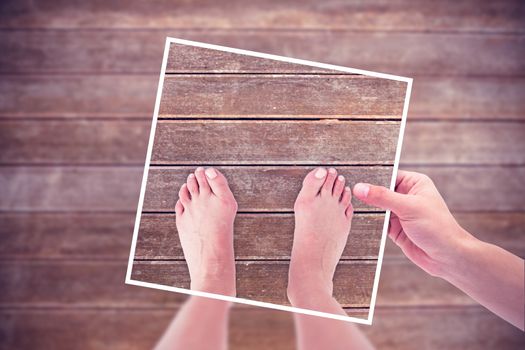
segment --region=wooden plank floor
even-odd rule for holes
[[[132,279],[147,282],[189,289],[189,273],[177,239],[170,239],[174,208],[178,190],[188,176],[199,165],[216,165],[224,172],[237,199],[240,213],[251,213],[251,220],[243,220],[236,227],[235,243],[237,254],[237,297],[289,306],[286,290],[293,231],[287,230],[285,235],[266,237],[260,226],[270,223],[268,214],[288,213],[288,220],[292,217],[293,205],[305,175],[315,166],[335,166],[350,184],[366,180],[388,186],[392,175],[403,107],[408,83],[352,74],[172,43],[170,49],[155,133],[142,216],[145,220],[138,233],[138,241],[158,242],[149,246],[149,255],[138,254],[133,264]],[[356,228],[361,233],[349,240],[344,260],[338,266],[334,282],[334,295],[344,307],[365,310],[369,307],[377,262],[384,212],[354,201],[356,211],[373,211],[374,224],[359,225],[371,216],[358,214]],[[174,243],[179,252],[178,256],[158,258],[163,248]],[[147,221],[153,211],[167,229],[151,229],[155,222]],[[274,245],[282,245],[281,250],[274,250]]]
[[[181,295],[123,285],[165,36],[172,36],[372,70],[415,77],[401,167],[425,172],[432,176],[461,223],[478,236],[525,257],[523,230],[525,223],[525,158],[523,132],[525,116],[524,6],[522,1],[380,1],[276,1],[254,2],[202,0],[198,5],[184,1],[156,2],[89,2],[9,0],[0,2],[0,261],[0,349],[150,349],[180,304]],[[362,327],[380,349],[522,349],[525,344],[523,334],[497,318],[446,283],[428,276],[409,263],[395,246],[388,243],[373,327]],[[234,308],[229,332],[232,349],[294,349],[293,319],[287,313],[244,307]],[[271,203],[276,211],[255,217],[249,211],[238,218],[236,229],[241,233],[243,226],[278,222],[278,229],[267,247],[286,260],[288,248],[279,238],[291,234],[289,204],[293,197],[290,193],[282,201]],[[144,236],[139,252],[143,258],[181,257],[176,244],[171,250]],[[376,213],[356,216],[356,233],[363,234]],[[350,245],[345,257],[374,256],[374,252],[358,251]],[[252,258],[251,247],[245,243],[237,251],[239,258]],[[160,197],[151,202],[155,207],[168,207],[172,204]],[[228,74],[233,67],[215,66],[216,74]],[[244,67],[246,74],[257,74],[262,67]],[[192,74],[202,73],[203,66],[191,66]],[[367,116],[364,120],[378,120],[384,116]],[[152,221],[160,219],[154,214],[144,214]],[[223,163],[220,168],[226,171],[233,165]],[[179,116],[176,109],[166,120]],[[250,241],[250,237],[238,235],[238,239]],[[365,310],[351,309],[357,316]],[[291,73],[285,66],[278,73]],[[314,118],[303,114],[304,122]]]

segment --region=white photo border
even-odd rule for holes
[[[170,45],[173,43],[222,51],[243,55],[304,65],[385,79],[407,82],[407,86],[394,165],[390,186],[391,191],[395,189],[397,175],[411,92],[413,79],[405,77],[346,67],[275,55],[227,47],[176,38],[167,37],[158,87],[154,112],[141,187],[139,200],[125,282],[126,284],[204,297],[279,310],[292,312],[363,324],[372,325],[379,281],[385,246],[390,215],[390,211],[386,212],[380,246],[368,316],[366,319],[340,315],[265,302],[198,291],[152,283],[134,280],[131,277],[145,193],[159,111]]]

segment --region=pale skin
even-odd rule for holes
[[[353,191],[354,196],[371,205],[392,211],[388,235],[402,250],[409,259],[431,275],[441,277],[456,286],[493,312],[520,329],[524,330],[524,260],[498,247],[478,240],[458,225],[431,180],[423,174],[399,171],[395,193],[383,187],[360,183],[355,185]],[[316,168],[306,176],[294,207],[296,225],[290,265],[287,295],[293,306],[344,315],[344,311],[332,295],[332,278],[348,237],[352,218],[351,191],[345,184],[345,179],[334,169]],[[215,169],[198,168],[181,188],[176,208],[178,230],[190,273],[192,290],[235,296],[235,267],[233,251],[233,225],[237,205],[224,176]],[[157,345],[157,349],[227,349],[227,325],[230,307],[228,302],[196,297],[192,297],[183,307]],[[351,323],[294,313],[299,349],[371,349],[373,344]]]
[[[383,187],[366,184],[356,184],[353,190],[355,196],[368,204],[392,211],[389,230],[389,236],[402,250],[411,261],[431,275],[442,278],[455,286],[500,317],[520,329],[524,331],[525,303],[525,267],[524,260],[499,247],[479,240],[460,226],[456,221],[429,176],[413,172],[399,171],[394,192]]]

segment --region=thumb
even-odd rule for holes
[[[409,211],[413,208],[413,202],[410,196],[392,191],[382,186],[377,186],[364,183],[357,183],[353,189],[353,194],[362,201],[373,206],[392,211],[397,214],[400,215]]]

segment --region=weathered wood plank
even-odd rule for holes
[[[268,75],[166,75],[159,112],[161,117],[174,117],[186,115],[323,115],[357,116],[364,117],[369,115],[387,118],[401,118],[407,87],[405,82],[354,75],[282,75],[278,74]]]
[[[237,297],[284,305],[289,305],[286,293],[288,278],[289,263],[285,261],[236,261],[236,283]],[[345,307],[369,307],[376,266],[377,261],[341,261],[338,266],[334,278],[334,297]],[[190,288],[190,276],[185,262],[149,261],[134,261],[131,279],[135,280],[188,289]]]
[[[3,261],[0,267],[0,307],[127,307],[131,308],[176,306],[185,299],[185,295],[124,284],[127,260],[120,261],[29,261],[25,260]],[[377,304],[381,306],[399,306],[474,305],[474,301],[457,289],[443,280],[428,275],[405,258],[390,258],[383,261]],[[283,304],[287,303],[286,290],[289,261],[237,261],[237,296]],[[369,302],[375,273],[376,261],[357,261],[340,261],[334,277],[334,295],[344,306],[367,307]],[[135,280],[182,287],[189,287],[189,277],[185,261],[136,261],[133,268],[132,280]]]
[[[351,117],[381,116],[385,118],[401,118],[408,83],[391,80],[354,75],[282,75],[278,74],[268,75],[195,75],[187,75],[165,76],[159,117],[170,117],[185,115],[288,115],[302,116],[333,115]]]
[[[0,213],[0,258],[4,259],[126,259],[128,256],[135,218],[135,212],[123,213],[5,213]],[[289,257],[293,227],[292,214],[237,214],[235,228],[235,239],[243,244],[237,244],[235,250],[237,257],[243,259],[258,255],[271,256],[281,259]],[[520,256],[525,258],[525,242],[522,238],[525,221],[525,213],[504,212],[500,213],[453,213],[463,227],[480,239],[495,244]],[[137,242],[137,258],[173,259],[182,257],[177,238],[174,217],[170,215],[146,214],[142,222],[141,234]],[[364,236],[366,227],[376,228],[374,222],[380,221],[376,214],[355,214],[348,248],[344,255],[350,258],[368,254],[363,250],[365,245],[352,243],[356,241],[367,240],[372,243],[376,236]],[[386,257],[402,256],[401,250],[388,240],[385,252]],[[249,224],[257,228],[257,233],[242,228]],[[252,249],[256,253],[243,253],[247,249]],[[254,240],[259,245],[255,248]],[[262,241],[259,236],[266,237]]]
[[[290,259],[294,227],[294,219],[293,214],[238,214],[235,221],[234,232],[234,242],[235,254],[238,259]],[[135,259],[184,259],[175,223],[175,215],[143,214],[137,241]],[[344,259],[372,259],[377,258],[384,219],[384,214],[356,214],[353,219],[352,228],[343,256]]]
[[[97,120],[64,120],[60,121],[48,120],[25,121],[19,120],[0,120],[0,163],[9,164],[92,164],[114,164],[143,165],[145,162],[151,123],[146,121],[136,120],[105,121]]]
[[[176,309],[110,310],[105,309],[91,310],[0,310],[0,337],[5,341],[0,345],[0,349],[18,349],[22,350],[43,347],[56,349],[87,350],[100,348],[100,344],[118,350],[148,349],[152,348],[176,312]],[[362,327],[363,331],[370,337],[375,346],[381,349],[449,349],[453,350],[504,349],[512,350],[524,348],[525,342],[522,332],[480,307],[423,309],[416,308],[388,309],[378,307],[376,311],[373,327]],[[231,313],[229,336],[231,349],[261,349],[291,350],[295,348],[294,329],[292,314],[286,312],[254,308],[234,308]]]
[[[182,121],[162,121],[157,124],[151,163],[156,164],[272,164],[326,164],[393,165],[400,128],[400,122],[396,121],[347,121],[324,121],[320,122],[302,121],[208,121],[204,122]]]
[[[437,164],[458,165],[462,164],[469,165],[474,164],[478,165],[491,164],[525,164],[525,142],[523,138],[525,134],[525,124],[517,122],[507,122],[503,123],[491,122],[476,123],[470,122],[441,122],[437,123],[427,122],[409,122],[406,125],[401,158],[401,163],[420,164]]]
[[[474,350],[479,349],[521,349],[525,343],[525,339],[522,332],[481,307],[469,308],[420,309],[416,308],[404,309],[377,309],[372,327],[361,327],[364,332],[369,335],[375,346],[379,349],[464,349]]]
[[[480,211],[484,210],[505,211],[512,211],[525,206],[525,168],[523,167],[474,167],[470,168],[454,167],[442,167],[426,168],[423,166],[413,166],[405,167],[401,166],[402,169],[415,171],[424,173],[430,176],[433,180],[447,204],[452,210],[463,211]],[[501,190],[502,182],[505,182],[504,187],[509,190],[497,205],[486,206],[481,202],[489,202],[493,200],[497,192]]]
[[[203,42],[357,68],[406,76],[451,75],[471,76],[494,75],[510,77],[523,74],[524,35],[508,34],[469,34],[447,33],[440,34],[395,32],[302,31],[288,31],[264,30],[260,31],[186,30],[163,29],[159,30],[91,30],[0,31],[0,51],[8,53],[0,58],[0,72],[7,73],[21,72],[28,73],[148,73],[159,74],[166,36],[179,37]],[[233,65],[220,59],[210,59],[203,70],[203,64],[181,58],[169,65],[168,72],[211,72],[262,72],[268,64]],[[304,71],[304,67],[288,68],[280,67],[277,72]],[[484,51],[483,55],[475,54]]]
[[[142,177],[143,167],[53,167],[49,166],[27,167],[0,167],[0,211],[136,211]],[[481,211],[525,211],[524,195],[525,191],[525,167],[518,166],[514,167],[459,167],[455,166],[439,167],[411,166],[401,168],[422,172],[432,177],[452,210],[472,212]],[[281,179],[289,179],[298,190],[301,179],[306,170],[299,167],[293,167],[293,176],[280,178],[283,174],[275,171],[266,172],[267,178],[263,184],[246,182],[254,175],[244,177],[244,187],[252,193],[273,188],[280,191],[280,196],[287,187]],[[165,180],[162,200],[156,204],[158,208],[172,210],[177,186],[182,183],[183,175],[170,175]],[[377,183],[384,183],[371,177],[363,178],[355,176],[356,180],[367,180]],[[344,175],[352,182],[356,173],[352,172]],[[292,210],[293,197],[289,195],[290,207],[284,208],[288,211]],[[228,176],[233,187],[237,183],[230,174]],[[243,167],[239,170],[250,171],[251,167]],[[159,186],[162,181],[154,180]],[[361,207],[360,203],[355,203],[357,208]]]
[[[284,1],[267,1],[265,5],[234,0],[218,3],[208,0],[195,4],[182,1],[160,2],[146,6],[138,0],[108,4],[101,1],[75,6],[67,1],[57,1],[47,4],[43,4],[24,1],[3,1],[2,6],[2,28],[9,28],[157,28],[180,28],[263,29],[270,28],[293,29],[353,29],[363,31],[377,30],[382,31],[399,30],[416,31],[471,31],[478,32],[523,31],[524,26],[521,20],[525,14],[525,10],[519,1],[504,1],[496,3],[480,3],[472,0],[459,2],[449,0],[437,3],[430,1],[414,3],[406,0],[393,2],[389,1],[360,1],[349,3],[332,0],[325,2],[321,5],[312,0],[299,3],[290,0]]]
[[[143,167],[61,167],[44,166],[40,167],[0,167],[0,210],[7,211],[129,211],[136,210],[138,202],[143,171]]]
[[[295,200],[302,185],[302,180],[313,167],[295,166],[267,166],[261,167],[245,166],[241,167],[227,166],[217,167],[227,178],[238,203],[240,211],[292,211]],[[174,212],[178,190],[186,180],[190,172],[194,171],[195,166],[187,166],[183,167],[150,167],[143,207],[143,211],[153,211]],[[375,167],[353,167],[339,166],[339,173],[345,176],[348,183],[353,184],[365,179],[385,185],[389,185],[392,174],[392,167],[379,166]],[[353,200],[355,210],[375,210],[356,200]]]
[[[209,163],[226,162],[226,158],[233,164],[245,161],[248,156],[252,163],[288,159],[290,164],[298,164],[306,160],[315,163],[324,163],[323,157],[333,163],[339,157],[338,163],[355,156],[355,152],[342,152],[354,142],[358,142],[364,138],[348,137],[360,129],[354,127],[355,123],[319,122],[308,121],[283,123],[239,122],[233,124],[229,122],[215,123],[183,122],[166,125],[164,121],[159,124],[159,133],[163,138],[163,151],[176,163]],[[129,120],[95,120],[81,121],[73,120],[47,121],[0,120],[0,164],[116,164],[139,165],[144,164],[151,123],[147,121]],[[467,165],[494,164],[525,164],[525,143],[519,141],[525,133],[525,124],[518,122],[437,122],[409,120],[405,133],[401,162],[412,164],[463,164]],[[211,147],[222,142],[220,133],[229,133],[230,127],[237,137],[228,136],[229,144],[226,148]],[[282,137],[281,143],[258,140],[251,134],[270,135],[271,139]],[[202,132],[211,135],[201,142],[194,137]],[[288,141],[296,136],[301,135],[295,142]],[[257,162],[254,155],[261,155]],[[276,154],[277,147],[282,154]],[[238,132],[236,126],[242,127]]]
[[[330,70],[317,67],[274,60],[218,50],[180,44],[171,43],[168,55],[166,71],[168,74],[179,73],[204,73],[208,74],[215,73],[269,73],[273,74],[284,73],[297,73],[346,74],[351,74],[340,71]]]
[[[106,75],[100,76],[78,75],[73,76],[47,75],[22,75],[14,76],[4,76],[0,81],[0,115],[11,117],[62,117],[137,117],[150,119],[153,113],[158,82],[158,76],[148,75]]]
[[[54,75],[27,76],[21,75],[5,75],[0,81],[0,117],[65,118],[117,118],[124,117],[151,120],[159,75],[115,75],[70,75],[66,76]],[[523,120],[525,116],[525,78],[482,77],[456,78],[450,77],[415,78],[409,113],[409,120],[420,119],[506,119]],[[193,117],[185,112],[184,117],[189,118]],[[248,118],[254,115],[243,115]]]

